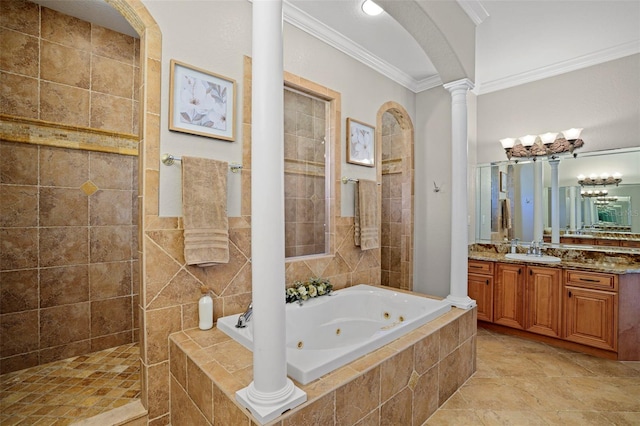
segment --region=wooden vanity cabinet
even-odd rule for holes
[[[564,299],[565,307],[565,339],[582,344],[609,350],[617,351],[618,293],[618,277],[613,274],[567,270],[565,274]]]
[[[526,269],[525,310],[526,314],[525,321],[525,330],[532,332],[558,338],[562,337],[562,269],[528,265]]]
[[[477,319],[489,322],[493,322],[493,302],[494,280],[494,263],[492,262],[469,260],[468,267],[468,296],[476,301],[477,305]]]
[[[494,323],[518,329],[525,329],[524,295],[524,290],[525,266],[517,264],[496,263],[496,279],[494,285]]]

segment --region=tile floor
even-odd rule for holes
[[[128,403],[140,396],[139,356],[138,344],[134,343],[38,366],[0,376],[0,425],[67,425],[77,420],[91,417]]]
[[[477,345],[477,371],[446,403],[429,418],[425,425],[577,425],[640,425],[640,362],[621,362],[602,359],[478,328]]]

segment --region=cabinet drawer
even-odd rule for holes
[[[494,263],[492,262],[481,261],[469,260],[468,263],[468,272],[474,274],[493,275],[494,269]]]
[[[590,288],[617,291],[617,280],[615,275],[602,273],[593,272],[575,271],[568,270],[566,273],[566,285]]]

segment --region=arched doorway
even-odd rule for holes
[[[413,155],[414,135],[413,124],[406,110],[400,105],[394,102],[387,102],[380,107],[377,114],[377,129],[382,154],[379,180],[382,184],[381,247],[381,284],[406,290],[413,290],[413,252],[414,160]]]

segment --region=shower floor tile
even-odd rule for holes
[[[78,356],[7,374],[0,376],[0,426],[24,425],[67,425],[77,420],[91,417],[128,403],[140,397],[139,354],[138,343],[133,343],[85,355]]]

